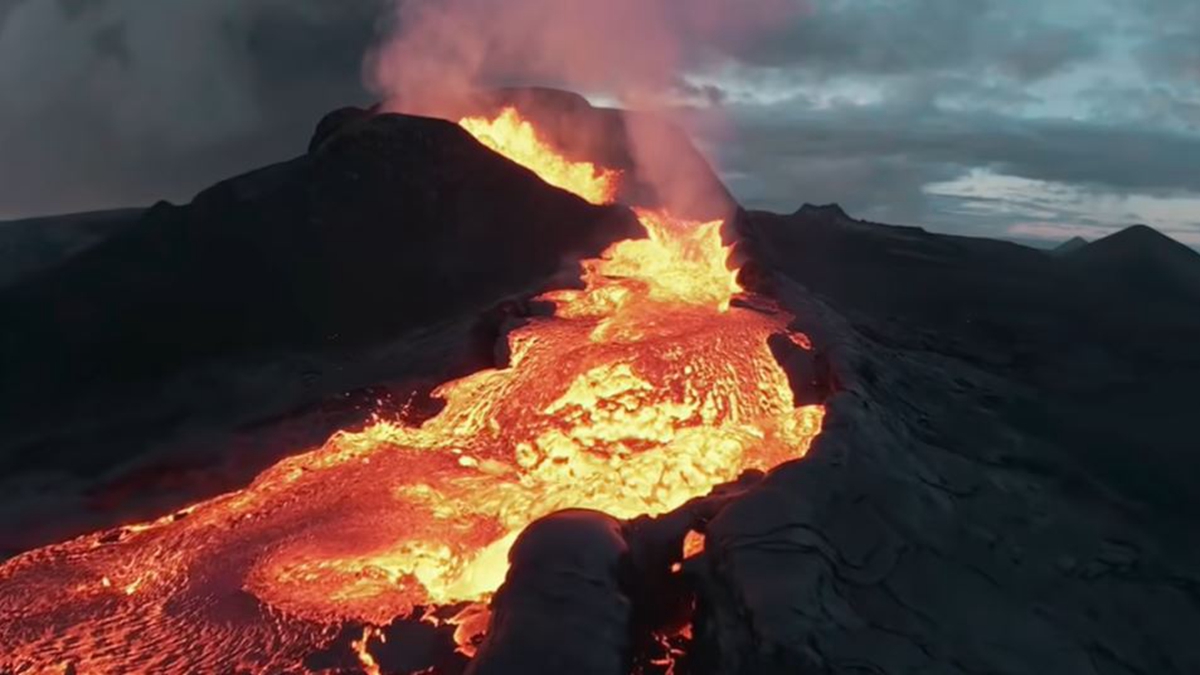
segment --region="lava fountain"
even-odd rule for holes
[[[720,234],[722,222],[686,222],[663,212],[641,211],[647,238],[620,242],[583,266],[584,289],[553,291],[540,298],[555,308],[549,316],[533,318],[508,335],[510,364],[444,384],[433,393],[446,403],[439,414],[416,427],[382,421],[358,433],[339,432],[318,450],[288,458],[259,475],[250,486],[150,522],[101,532],[20,555],[0,567],[0,668],[20,672],[304,672],[306,656],[329,645],[347,624],[383,625],[418,608],[487,600],[505,578],[508,549],[521,529],[539,517],[570,506],[601,510],[621,518],[667,512],[752,468],[767,469],[803,456],[821,427],[823,407],[796,407],[788,380],[767,346],[770,336],[787,333],[791,317],[763,298],[749,298],[739,287]],[[461,125],[485,143],[585,199],[610,201],[618,174],[561,157],[512,109],[493,120],[466,118]]]

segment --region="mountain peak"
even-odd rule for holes
[[[1138,252],[1154,255],[1182,256],[1181,259],[1196,258],[1200,263],[1200,254],[1169,236],[1147,225],[1136,224],[1130,226],[1079,249],[1080,254],[1086,251],[1122,251],[1129,255]]]
[[[1091,242],[1079,236],[1075,236],[1053,248],[1050,252],[1055,255],[1067,255],[1086,246]]]
[[[1065,260],[1077,267],[1091,272],[1104,274],[1128,284],[1152,285],[1159,290],[1180,290],[1200,296],[1200,253],[1151,227],[1139,224],[1134,225],[1072,251],[1065,256]]]
[[[1127,241],[1156,241],[1160,243],[1165,243],[1178,244],[1175,240],[1152,227],[1144,224],[1133,224],[1111,235],[1107,238],[1114,239],[1123,239]]]
[[[836,203],[832,203],[821,205],[816,205],[805,202],[795,213],[795,215],[804,216],[819,216],[850,220],[851,219],[841,206]]]

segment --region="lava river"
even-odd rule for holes
[[[150,522],[97,533],[21,555],[0,566],[0,671],[102,673],[155,672],[303,672],[305,656],[328,645],[347,623],[381,625],[421,607],[485,601],[505,578],[507,549],[525,524],[564,507],[589,507],[624,518],[670,510],[751,468],[767,469],[803,455],[822,424],[822,407],[797,407],[787,379],[766,345],[769,337],[786,332],[791,317],[762,298],[743,297],[720,236],[721,222],[685,222],[660,212],[638,212],[648,238],[621,242],[584,266],[584,289],[547,293],[554,313],[531,320],[508,335],[510,364],[444,384],[434,393],[446,403],[439,414],[418,426],[382,422],[356,433],[338,433],[320,449],[286,459],[258,476],[250,486]],[[524,156],[509,156],[554,182],[540,167],[547,158],[573,182],[605,182],[586,191],[556,182],[589,198],[610,199],[616,174],[592,167],[572,167],[515,115],[462,124],[497,152],[510,145],[496,135],[526,134]]]

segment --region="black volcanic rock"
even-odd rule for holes
[[[629,576],[630,545],[623,536],[623,522],[603,513],[578,509],[561,511],[529,524],[514,543],[509,554],[510,566],[503,585],[489,604],[491,613],[487,635],[465,675],[508,675],[514,673],[578,673],[582,675],[624,675],[630,671],[633,648],[632,622],[633,604],[622,584]]]
[[[1200,500],[1188,477],[1200,474],[1193,429],[1196,384],[1200,379],[1200,300],[1188,289],[1200,255],[1143,227],[1096,242],[1062,259],[1012,243],[929,233],[919,229],[848,220],[826,210],[809,208],[788,217],[753,211],[748,218],[754,257],[767,268],[800,283],[838,308],[859,330],[888,349],[932,352],[1018,384],[1009,394],[997,395],[991,405],[1024,435],[1028,462],[1067,464],[1127,498],[1173,517],[1200,513]]]
[[[534,174],[487,150],[454,123],[399,115],[338,115],[318,132],[327,136],[311,154],[219,183],[185,206],[156,205],[134,225],[37,279],[0,292],[0,400],[9,422],[52,412],[89,392],[136,381],[155,381],[199,361],[281,349],[326,349],[373,343],[541,283],[572,260],[599,252],[614,239],[635,236],[641,231],[625,209],[594,206],[542,182]]]
[[[1193,534],[1200,507],[1192,482],[1200,470],[1194,435],[1195,382],[1200,381],[1200,306],[1176,293],[1148,292],[1146,285],[1105,281],[1036,250],[1002,242],[948,236],[849,219],[833,209],[807,208],[791,216],[748,213],[753,254],[774,277],[773,293],[828,359],[839,383],[826,406],[825,429],[805,458],[782,466],[709,523],[704,553],[688,567],[699,589],[689,664],[696,672],[716,675],[962,673],[1200,673],[1200,650],[1187,627],[1200,624],[1200,549]],[[785,365],[804,373],[779,346],[771,345]],[[1161,240],[1147,246],[1161,254]]]
[[[314,153],[332,136],[340,132],[352,124],[365,122],[378,112],[376,111],[350,106],[330,112],[320,120],[310,140],[308,148],[309,153]]]
[[[1200,557],[1191,514],[1164,522],[1160,513],[1149,516],[1055,463],[1054,446],[993,400],[1022,397],[1022,382],[939,352],[937,343],[898,346],[891,341],[906,329],[859,317],[857,326],[787,279],[781,280],[779,298],[795,314],[823,328],[843,389],[828,402],[825,429],[805,459],[779,467],[742,499],[733,502],[708,525],[704,554],[692,563],[699,590],[690,661],[696,672],[714,675],[964,673],[1028,674],[1169,673],[1180,675],[1200,672],[1200,650],[1190,628],[1200,622]],[[1041,402],[1052,411],[1062,402],[1045,396]],[[1141,455],[1129,461],[1152,462],[1161,458]],[[867,337],[867,321],[879,331]]]
[[[113,210],[24,219],[0,223],[0,288],[16,282],[25,277],[52,267],[114,235],[134,225],[142,213],[142,209],[119,209]]]
[[[747,232],[753,257],[769,267],[795,274],[798,280],[853,307],[883,315],[903,313],[925,320],[966,322],[971,312],[981,310],[981,302],[1000,301],[996,293],[985,293],[981,285],[1012,288],[1006,292],[1032,297],[1046,278],[1029,278],[1027,271],[1035,268],[1054,275],[1053,268],[1040,252],[1007,242],[932,234],[916,227],[890,226],[851,219],[837,206],[820,207],[806,206],[789,216],[754,211],[749,214]]]

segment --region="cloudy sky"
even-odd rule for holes
[[[809,10],[771,33],[686,73],[732,121],[719,142],[704,143],[745,205],[789,212],[804,202],[841,202],[853,216],[962,233],[1040,239],[1097,236],[1134,221],[1151,224],[1190,244],[1200,245],[1200,3],[1195,0],[811,0]],[[312,126],[330,108],[372,100],[362,84],[362,56],[380,33],[380,0],[0,0],[0,218],[150,203],[159,197],[182,201],[217,179],[302,152]]]

